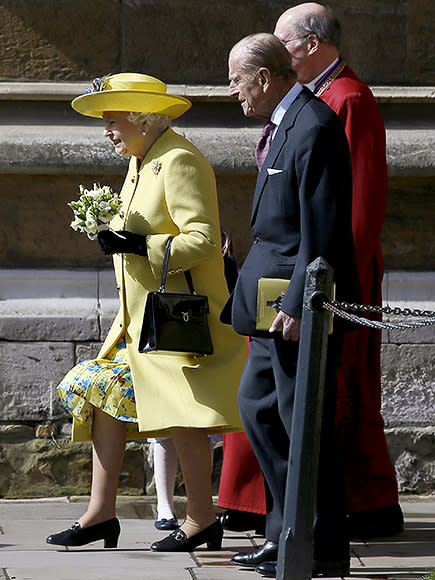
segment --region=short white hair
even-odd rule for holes
[[[170,119],[167,115],[163,115],[155,113],[129,112],[127,119],[134,124],[139,125],[145,122],[150,126],[152,126],[162,130],[167,129],[170,125]]]

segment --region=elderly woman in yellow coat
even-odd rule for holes
[[[219,321],[219,314],[228,296],[221,250],[221,236],[214,173],[208,161],[192,144],[169,127],[170,120],[183,114],[191,105],[187,99],[166,93],[166,84],[150,76],[133,73],[123,73],[94,80],[94,89],[74,100],[71,106],[81,114],[105,119],[104,136],[110,139],[117,153],[131,156],[128,172],[121,192],[122,210],[110,223],[111,229],[99,232],[98,238],[104,253],[112,255],[120,298],[120,309],[96,360],[85,361],[72,369],[58,387],[63,402],[74,418],[73,439],[79,441],[93,439],[93,476],[90,502],[86,511],[69,529],[46,538],[49,544],[76,546],[103,538],[105,547],[116,547],[120,528],[115,512],[117,485],[127,437],[171,436],[175,444],[183,473],[188,501],[186,519],[180,528],[150,547],[155,551],[190,551],[204,543],[215,549],[221,547],[222,529],[212,505],[211,472],[208,435],[240,430],[241,424],[237,409],[236,394],[246,355],[246,341]],[[170,255],[167,292],[188,292],[184,272],[190,269],[196,293],[208,295],[210,312],[208,317],[214,352],[212,356],[198,357],[180,354],[140,353],[138,347],[147,293],[159,289],[165,246],[169,237],[173,237]]]

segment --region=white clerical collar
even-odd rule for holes
[[[303,88],[297,81],[286,94],[274,110],[270,119],[276,126],[273,130],[271,137],[273,139],[277,131],[278,127],[290,106],[299,94]]]
[[[326,67],[315,79],[304,85],[313,92],[319,80],[324,76],[326,76],[327,72],[331,69],[338,63],[339,59],[339,57],[338,57],[327,67]]]

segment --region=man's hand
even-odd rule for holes
[[[270,328],[268,332],[274,332],[278,331],[282,328],[283,339],[295,341],[299,340],[300,334],[301,322],[301,318],[292,317],[288,315],[281,310],[277,315]]]

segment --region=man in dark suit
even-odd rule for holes
[[[282,527],[290,433],[293,416],[293,402],[306,266],[321,255],[334,267],[337,299],[359,300],[359,288],[351,226],[352,180],[349,149],[341,122],[332,110],[297,82],[290,58],[283,44],[273,35],[261,33],[244,38],[232,48],[229,58],[229,94],[238,98],[245,115],[261,118],[273,123],[269,137],[270,147],[260,170],[254,195],[251,224],[254,242],[240,272],[234,292],[222,315],[223,321],[231,310],[231,322],[238,333],[250,336],[250,352],[240,384],[238,403],[245,429],[263,472],[266,485],[266,543],[254,552],[232,556],[232,563],[253,567],[264,576],[275,577],[278,542]],[[345,530],[345,512],[342,473],[336,452],[334,426],[336,387],[336,370],[343,334],[336,323],[336,329],[329,339],[314,540],[313,576],[346,575],[349,571],[349,543]],[[268,332],[257,328],[257,287],[260,278],[290,279],[278,313]],[[264,150],[257,156],[262,161]]]

